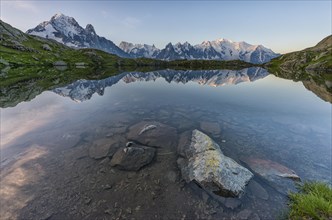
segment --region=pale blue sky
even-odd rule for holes
[[[92,24],[99,35],[107,38],[118,44],[123,40],[128,42],[154,44],[158,47],[163,47],[169,42],[175,43],[187,41],[192,44],[198,44],[205,40],[214,40],[220,38],[224,38],[236,41],[245,41],[252,44],[261,44],[277,52],[283,53],[303,49],[314,45],[327,36],[331,34],[331,12],[332,4],[330,0],[324,1],[193,1],[60,1],[54,0],[26,1],[1,0],[1,19],[23,31],[34,27],[43,21],[48,20],[56,13],[61,13],[75,18],[81,26],[85,27],[88,22]]]

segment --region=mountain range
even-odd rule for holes
[[[141,57],[145,57],[158,59],[165,60],[178,60],[182,59],[193,60],[240,60],[256,64],[266,63],[279,55],[261,45],[252,45],[245,42],[233,42],[233,41],[221,38],[213,41],[205,41],[200,44],[194,45],[194,46],[187,42],[183,43],[178,43],[174,45],[172,43],[168,43],[164,49],[157,49],[154,45],[140,44],[134,44],[126,42],[121,42],[119,46],[122,50],[126,52],[135,58]]]
[[[116,84],[121,80],[125,83],[130,83],[138,81],[155,81],[158,79],[163,79],[169,83],[181,83],[185,84],[189,82],[194,82],[203,85],[212,86],[214,87],[226,85],[235,85],[244,82],[251,82],[265,77],[269,74],[264,68],[252,67],[247,69],[237,70],[188,70],[184,71],[167,69],[166,70],[147,72],[127,72],[101,80],[79,80],[64,87],[53,89],[53,92],[65,97],[69,97],[75,101],[80,102],[88,100],[96,93],[102,96],[106,87],[110,87]]]
[[[98,35],[96,33],[93,26],[89,24],[83,29],[74,18],[61,14],[56,14],[48,21],[44,21],[34,28],[28,30],[27,33],[33,35],[55,40],[68,46],[79,48],[91,48],[103,50],[121,57],[132,58],[141,58],[141,57],[158,59],[163,60],[177,60],[181,59],[194,60],[240,60],[256,64],[265,63],[280,55],[261,45],[252,45],[245,42],[235,42],[225,39],[220,39],[212,41],[205,41],[194,46],[187,42],[174,44],[169,43],[162,49],[157,49],[154,45],[142,44],[135,44],[127,42],[121,42],[118,47],[112,41]]]

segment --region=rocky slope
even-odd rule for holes
[[[240,60],[251,63],[258,64],[265,63],[280,55],[271,51],[273,50],[268,49],[261,45],[251,45],[245,42],[235,42],[225,39],[218,39],[214,41],[205,41],[200,44],[194,46],[187,42],[183,43],[184,44],[178,43],[174,45],[171,43],[167,44],[165,48],[161,50],[153,46],[128,43],[129,42],[121,42],[119,46],[120,48],[134,57],[144,57],[155,58],[163,60],[173,60],[184,59],[193,60],[197,59],[210,60]]]
[[[272,60],[265,65],[269,72],[277,76],[282,78],[291,79],[295,81],[301,81],[306,88],[314,93],[319,97],[325,101],[332,103],[332,34],[319,42],[316,46],[305,49],[301,51],[294,52],[286,54]]]
[[[287,72],[306,71],[308,72],[312,71],[326,73],[332,73],[332,34],[319,42],[316,46],[305,49],[301,51],[294,52],[283,55],[270,61],[267,65],[270,71],[275,72],[280,71]]]
[[[68,46],[78,48],[90,48],[99,49],[109,53],[117,55],[121,57],[131,57],[118,47],[111,41],[103,37],[98,36],[95,31],[93,26],[89,23],[85,28],[81,27],[75,19],[71,17],[61,14],[55,14],[49,21],[45,21],[41,23],[34,28],[28,30],[26,33],[32,35],[39,36],[44,38],[53,39]]]

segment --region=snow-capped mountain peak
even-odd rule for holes
[[[135,57],[136,59],[138,57],[155,58],[160,51],[158,48],[157,49],[153,43],[153,45],[143,44],[134,44],[123,41],[119,44],[119,48],[121,48],[124,52],[128,53],[131,57]]]
[[[135,44],[122,41],[118,47],[111,41],[103,37],[98,36],[93,26],[89,24],[84,28],[80,26],[76,20],[72,17],[67,16],[61,13],[58,13],[51,17],[50,21],[44,21],[34,28],[27,31],[28,34],[40,36],[41,37],[53,39],[70,47],[85,48],[93,48],[100,49],[113,54],[123,57],[142,57],[159,59],[164,60],[189,59],[222,60],[240,60],[253,63],[264,63],[269,61],[273,58],[280,55],[261,45],[252,45],[245,42],[234,42],[225,38],[221,38],[211,41],[203,41],[201,44],[193,45],[187,42],[174,44],[168,43],[163,50],[157,48],[153,45],[143,44]]]
[[[181,43],[179,42],[173,45],[171,42],[166,45],[164,49],[160,50],[156,48],[153,51],[153,53],[150,52],[151,48],[147,48],[145,43],[144,46],[138,44],[134,44],[126,42],[122,42],[119,46],[121,48],[132,56],[135,57],[144,57],[160,59],[165,60],[188,59],[190,60],[194,59],[217,60],[240,60],[253,63],[263,63],[267,62],[271,59],[280,55],[273,52],[273,51],[261,45],[252,45],[245,42],[235,42],[224,38],[220,38],[212,41],[204,41],[200,44],[192,46],[191,44],[187,42]]]
[[[27,31],[28,34],[53,39],[59,42],[71,47],[84,48],[93,48],[103,50],[110,53],[115,54],[122,57],[131,57],[123,51],[118,47],[111,41],[97,35],[94,28],[91,24],[88,24],[85,29],[79,25],[77,21],[72,17],[67,16],[61,13],[56,13],[49,21],[45,21],[41,23],[34,28]]]

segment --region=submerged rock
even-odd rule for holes
[[[224,155],[220,149],[219,145],[213,141],[210,137],[198,130],[194,130],[192,133],[190,145],[185,148],[184,152],[185,158],[178,158],[178,165],[181,170],[182,176],[186,182],[194,181],[204,188],[217,194],[224,196],[229,196],[236,197],[241,195],[244,191],[247,184],[254,175],[248,170],[240,165],[232,159]]]
[[[151,122],[150,122],[143,121],[137,124],[136,124],[129,128],[129,131],[127,136],[129,140],[133,140],[138,142],[144,145],[156,147],[165,147],[169,148],[171,147],[175,147],[177,142],[177,133],[175,128],[166,125],[155,121]]]
[[[205,121],[200,123],[200,126],[202,130],[215,136],[216,135],[220,134],[221,130],[219,124],[215,122],[209,122]]]
[[[287,194],[287,192],[291,190],[291,191],[296,190],[294,186],[293,181],[301,181],[300,177],[294,171],[287,167],[276,162],[270,160],[257,158],[246,158],[241,160],[247,164],[250,169],[255,173],[260,176],[264,179],[268,181],[269,185],[270,185],[274,188],[281,193],[286,194]]]
[[[125,139],[121,136],[119,135],[115,135],[110,138],[103,138],[93,142],[93,143],[89,148],[89,156],[92,158],[96,159],[100,159],[108,156],[112,156],[122,145],[123,147],[125,143]]]
[[[242,159],[249,167],[251,169],[256,173],[261,176],[269,180],[272,180],[277,177],[293,179],[292,180],[300,181],[300,177],[292,170],[285,166],[273,161],[265,159],[255,158],[245,158],[247,159]]]
[[[121,148],[114,154],[112,159],[111,162],[111,166],[116,166],[120,169],[132,171],[136,171],[148,164],[152,161],[155,155],[155,149],[150,147],[145,146],[132,143],[128,146],[130,147]]]

